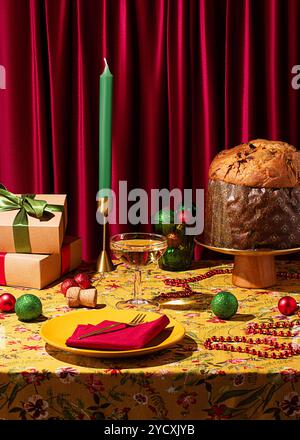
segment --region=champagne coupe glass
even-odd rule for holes
[[[149,233],[123,233],[112,236],[110,240],[110,247],[115,256],[127,265],[135,269],[133,296],[132,299],[125,301],[119,301],[117,304],[117,308],[122,309],[135,308],[145,310],[157,310],[159,307],[159,303],[149,300],[147,300],[141,296],[141,270],[150,264],[156,262],[163,255],[167,248],[167,241],[166,237],[157,234]]]

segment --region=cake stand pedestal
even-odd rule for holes
[[[199,245],[214,251],[226,254],[234,255],[234,266],[232,276],[232,283],[238,287],[249,288],[264,288],[272,286],[276,284],[276,279],[275,256],[278,255],[283,255],[293,253],[300,251],[300,248],[296,248],[279,250],[262,249],[256,250],[242,250],[222,248],[211,246],[204,243],[199,236],[199,238],[195,238],[195,242]]]

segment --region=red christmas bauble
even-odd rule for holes
[[[181,210],[183,211],[178,212],[177,217],[178,222],[183,224],[187,223],[189,224],[191,222],[192,218],[192,213],[190,211],[186,210]]]
[[[91,282],[89,277],[88,274],[84,273],[78,273],[74,278],[75,281],[81,289],[89,289],[91,286]]]
[[[16,299],[12,294],[8,293],[3,293],[5,294],[0,295],[0,311],[3,312],[12,312],[14,309],[16,301]]]
[[[66,295],[67,290],[71,287],[78,287],[78,285],[76,281],[72,278],[66,278],[61,284],[61,291],[65,297]]]
[[[285,296],[280,299],[278,303],[278,308],[281,313],[288,316],[294,314],[296,311],[298,307],[296,300],[292,297],[288,296]]]

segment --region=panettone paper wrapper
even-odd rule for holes
[[[206,193],[205,212],[204,243],[211,246],[230,249],[288,249],[300,246],[300,187],[275,189],[269,188],[257,188],[227,183],[219,180],[209,180],[208,189]]]

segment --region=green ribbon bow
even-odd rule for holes
[[[35,200],[35,194],[26,194],[21,196],[17,196],[9,191],[0,183],[0,212],[15,210],[19,210],[13,222],[13,231],[15,250],[18,253],[31,253],[31,248],[28,224],[28,215],[42,220],[42,219],[47,221],[46,214],[56,212],[63,212],[64,207],[60,205],[52,205],[43,200]]]

